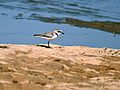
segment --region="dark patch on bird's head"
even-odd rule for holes
[[[58,29],[56,29],[55,32],[63,34],[65,34],[62,30]]]

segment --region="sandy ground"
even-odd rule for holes
[[[47,48],[43,45],[39,46],[33,45],[24,45],[4,44],[0,44],[0,90],[120,90],[120,50],[116,49],[104,48],[94,48],[83,46],[63,46],[51,45],[52,48]]]

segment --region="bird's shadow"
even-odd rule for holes
[[[39,45],[41,44],[37,44],[37,46],[48,48],[52,48],[47,46],[45,45],[41,45],[43,44]]]
[[[10,48],[7,46],[0,46],[0,48]]]

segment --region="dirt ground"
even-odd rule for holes
[[[94,48],[83,46],[65,46],[51,45],[51,48],[46,48],[45,45],[35,46],[37,45],[25,45],[5,44],[0,44],[0,90],[120,90],[120,50],[118,49],[102,48]]]

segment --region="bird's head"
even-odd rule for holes
[[[63,34],[65,34],[62,30],[58,29],[57,28],[54,32],[58,34],[58,35]]]

